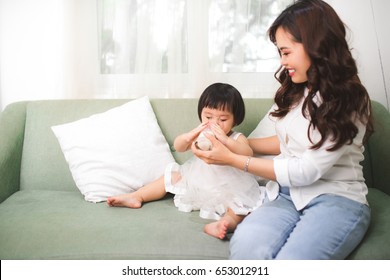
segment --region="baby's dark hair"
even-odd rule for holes
[[[198,104],[198,116],[201,121],[201,115],[203,108],[208,108],[222,110],[227,110],[233,114],[235,126],[241,124],[244,119],[245,115],[245,107],[243,99],[240,93],[236,88],[231,85],[222,83],[214,83],[206,88],[200,97]]]

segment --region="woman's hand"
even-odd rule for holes
[[[227,165],[231,165],[231,161],[235,154],[233,153],[222,143],[214,136],[206,133],[206,137],[212,142],[212,149],[209,151],[203,151],[197,148],[194,142],[191,146],[192,151],[195,155],[209,164]]]
[[[271,180],[276,181],[276,177],[274,169],[274,164],[272,159],[256,158],[249,157],[245,155],[240,155],[233,152],[212,135],[206,134],[206,136],[212,143],[212,149],[209,151],[203,151],[197,148],[194,143],[191,145],[191,149],[194,154],[195,155],[204,161],[209,164],[226,165],[234,167]]]

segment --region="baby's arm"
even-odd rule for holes
[[[243,155],[252,156],[253,154],[252,148],[249,145],[248,139],[242,134],[235,140],[225,134],[221,128],[217,125],[211,125],[211,128],[214,133],[216,138],[228,148],[228,149],[237,154]]]
[[[226,142],[225,145],[228,149],[237,154],[251,156],[253,156],[253,151],[250,146],[249,143],[248,139],[242,134],[235,140],[229,137]]]
[[[189,132],[180,135],[175,138],[174,145],[175,150],[179,152],[184,152],[190,149],[192,144],[199,135],[203,129],[205,129],[207,125],[207,123],[203,123]]]

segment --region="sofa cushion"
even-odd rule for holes
[[[17,192],[0,205],[0,259],[108,259],[227,259],[229,252],[229,246],[228,241],[222,241],[203,233],[203,226],[210,221],[199,218],[199,212],[185,213],[181,212],[174,206],[172,197],[168,195],[166,199],[144,204],[141,209],[134,209],[115,207],[109,207],[104,203],[86,203],[78,192],[37,190],[26,190]]]
[[[52,129],[58,140],[71,171],[75,183],[87,201],[94,202],[106,201],[108,197],[134,191],[146,184],[159,178],[164,172],[165,167],[174,160],[166,140],[163,136],[148,98],[143,97],[101,113],[69,123],[53,126]]]
[[[348,258],[351,259],[360,259],[364,260],[373,259],[390,259],[390,241],[389,237],[390,225],[390,196],[375,188],[369,188],[367,198],[369,204],[371,209],[371,221],[370,226],[362,242],[351,254]]]

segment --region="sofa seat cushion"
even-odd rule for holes
[[[390,196],[380,190],[373,188],[369,188],[367,199],[371,208],[371,224],[361,244],[357,248],[349,257],[351,259],[361,259],[365,260],[370,259],[383,259],[390,260],[390,240],[389,236],[390,226]]]
[[[228,242],[219,240],[204,233],[203,228],[208,221],[200,218],[198,212],[186,213],[180,212],[173,204],[173,199],[169,196],[165,199],[158,201],[144,204],[141,209],[111,208],[104,203],[93,204],[86,202],[78,192],[67,191],[26,190],[15,193],[0,205],[0,259],[224,259],[228,258],[229,252]]]

